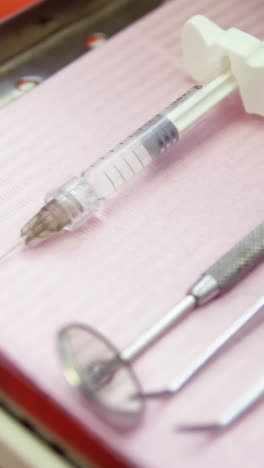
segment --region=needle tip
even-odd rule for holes
[[[13,252],[19,248],[23,245],[23,239],[20,239],[18,243],[17,243],[7,250],[1,255],[0,256],[0,262],[1,262],[8,256]]]

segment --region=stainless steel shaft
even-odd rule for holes
[[[175,324],[182,317],[192,310],[206,303],[229,290],[244,277],[264,259],[264,222],[251,232],[208,269],[190,289],[182,301],[169,311],[157,322],[128,347],[122,352],[121,356],[124,361],[130,361],[144,351]]]
[[[187,432],[205,432],[210,431],[221,430],[229,427],[230,426],[243,416],[251,409],[261,400],[263,399],[264,393],[264,378],[261,378],[234,404],[223,414],[216,420],[211,422],[193,423],[183,424],[177,425],[177,430]]]

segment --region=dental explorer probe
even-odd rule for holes
[[[227,428],[232,425],[236,422],[248,412],[258,403],[263,399],[264,395],[264,377],[263,377],[254,384],[242,397],[222,414],[219,418],[214,421],[202,423],[195,423],[181,424],[176,426],[176,430],[184,432],[205,432],[222,430]]]
[[[176,395],[189,383],[190,383],[197,374],[215,358],[218,353],[247,326],[256,316],[260,312],[264,312],[264,296],[258,302],[241,316],[230,326],[194,360],[190,366],[185,371],[172,381],[170,382],[168,386],[159,390],[147,392],[142,392],[139,396],[146,398],[156,398]]]
[[[95,406],[102,406],[98,398],[108,385],[114,385],[115,376],[121,370],[126,370],[132,383],[130,387],[137,387],[133,394],[138,396],[138,411],[132,412],[133,420],[141,413],[144,399],[144,394],[139,386],[132,370],[130,364],[167,332],[174,325],[189,312],[206,304],[218,297],[223,295],[233,287],[264,260],[264,222],[239,242],[204,273],[193,285],[182,300],[149,329],[145,332],[129,346],[122,351],[118,351],[114,345],[101,335],[90,327],[71,324],[63,328],[58,335],[59,354],[62,362],[66,378],[71,385],[78,387]],[[77,353],[73,352],[72,347],[79,334],[82,334],[81,346],[77,346]],[[79,348],[84,349],[84,355],[79,358]],[[170,396],[166,390],[163,396]],[[118,415],[122,414],[122,410],[118,409]],[[104,409],[107,408],[107,400],[104,404]],[[131,404],[131,397],[127,401]],[[78,363],[81,358],[82,364]]]

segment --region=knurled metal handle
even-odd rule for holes
[[[213,277],[217,284],[220,294],[225,292],[237,283],[262,261],[264,260],[264,223],[262,223],[239,242],[221,258],[206,271],[206,275]]]

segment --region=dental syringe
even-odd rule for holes
[[[246,111],[264,116],[264,100],[262,89],[264,70],[264,43],[248,34],[233,28],[225,31],[203,16],[198,15],[186,22],[183,31],[183,51],[187,68],[193,78],[200,84],[195,86],[111,151],[94,163],[78,177],[74,177],[49,195],[44,206],[21,230],[21,244],[36,245],[64,229],[73,231],[96,214],[104,201],[116,194],[116,192],[145,170],[151,163],[166,154],[198,120],[238,87]]]
[[[236,81],[228,71],[205,86],[196,85],[176,101],[128,138],[89,167],[78,177],[74,177],[48,196],[45,205],[21,230],[21,243],[28,245],[36,245],[64,229],[72,232],[97,213],[103,202],[114,195],[119,190],[141,173],[154,161],[160,158],[168,152],[191,126],[210,109],[237,87]]]

